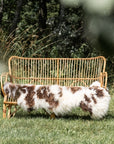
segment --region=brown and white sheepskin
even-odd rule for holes
[[[4,86],[4,90],[6,94],[9,97],[15,99],[13,100],[17,100],[17,104],[22,108],[27,111],[32,111],[30,110],[42,108],[46,110],[49,114],[53,113],[58,116],[58,115],[62,115],[69,112],[74,108],[79,107],[83,109],[81,110],[88,111],[89,111],[91,116],[94,118],[101,118],[106,115],[106,114],[108,110],[110,100],[110,96],[108,92],[108,91],[101,87],[100,88],[100,83],[96,81],[89,87],[71,87],[55,85],[49,85],[51,86],[45,85],[31,85],[27,84],[23,85],[21,84],[6,83]]]

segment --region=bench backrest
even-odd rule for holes
[[[57,84],[60,85],[71,86],[82,85],[87,86],[91,84],[92,82],[97,80],[100,81],[101,79],[100,74],[102,73],[100,72],[105,72],[106,60],[103,56],[96,57],[92,58],[26,58],[22,57],[12,56],[9,60],[9,73],[12,75],[13,83],[27,83],[45,85]]]

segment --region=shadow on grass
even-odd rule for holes
[[[20,110],[16,113],[15,118],[21,118],[19,119],[23,118],[27,119],[25,118],[34,118],[32,119],[37,118],[41,118],[48,119],[49,117],[49,115],[48,115],[44,112],[43,111],[39,112],[32,112],[28,113],[30,112],[25,112],[21,110]]]
[[[114,119],[114,114],[108,114],[108,115],[104,117],[104,119],[109,120],[110,120]]]
[[[51,115],[46,114],[42,114],[38,113],[36,114],[27,114],[23,115],[24,114],[18,114],[14,117],[17,118],[21,118],[19,119],[23,118],[27,119],[30,118],[34,118],[32,119],[37,118],[47,119],[51,119],[50,116]],[[89,117],[91,116],[86,116],[72,115],[68,115],[64,116],[60,116],[54,118],[56,119],[60,119],[69,120],[80,120],[78,119],[83,120],[93,120]]]
[[[19,119],[23,118],[27,119],[32,118],[33,119],[38,118],[47,119],[51,119],[50,116],[51,115],[49,115],[43,111],[39,112],[33,112],[29,113],[21,111],[19,111],[15,116],[15,118],[19,118]],[[55,119],[68,120],[82,120],[87,121],[85,120],[89,121],[87,120],[92,121],[95,120],[91,118],[89,114],[88,115],[85,113],[87,115],[83,115],[73,114],[75,113],[71,114],[73,113],[62,116],[58,116],[58,118],[56,115]],[[104,117],[104,118],[98,120],[110,120],[114,119],[114,115],[110,114],[109,114]]]

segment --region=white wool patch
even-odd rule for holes
[[[26,111],[27,111],[28,107],[29,108],[27,104],[26,106],[26,101],[25,100],[26,94],[21,94],[21,96],[17,99],[17,103],[20,107]]]
[[[60,90],[60,86],[56,85],[51,85],[49,88],[51,93],[54,94],[54,99],[57,100],[60,98],[59,95]]]
[[[93,82],[90,86],[90,87],[97,86],[101,87],[101,83],[97,81]]]
[[[109,97],[104,97],[103,99],[99,99],[97,100],[97,104],[92,107],[92,114],[93,112],[92,117],[98,119],[103,117],[108,111],[110,99]]]
[[[33,96],[35,103],[33,108],[36,109],[42,108],[46,109],[49,108],[49,104],[44,100],[46,99],[38,99],[36,94]]]

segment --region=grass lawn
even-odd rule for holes
[[[3,119],[2,116],[2,99],[0,96],[0,144],[114,144],[114,90],[111,90],[112,99],[111,100],[109,111],[107,115],[104,119],[100,120],[93,120],[90,118],[88,113],[83,113],[80,109],[76,110],[69,114],[63,117],[56,118],[55,120],[50,119],[49,117],[44,111],[40,110],[38,112],[34,112],[30,114],[26,113],[21,110],[12,118],[8,120],[9,119]]]

